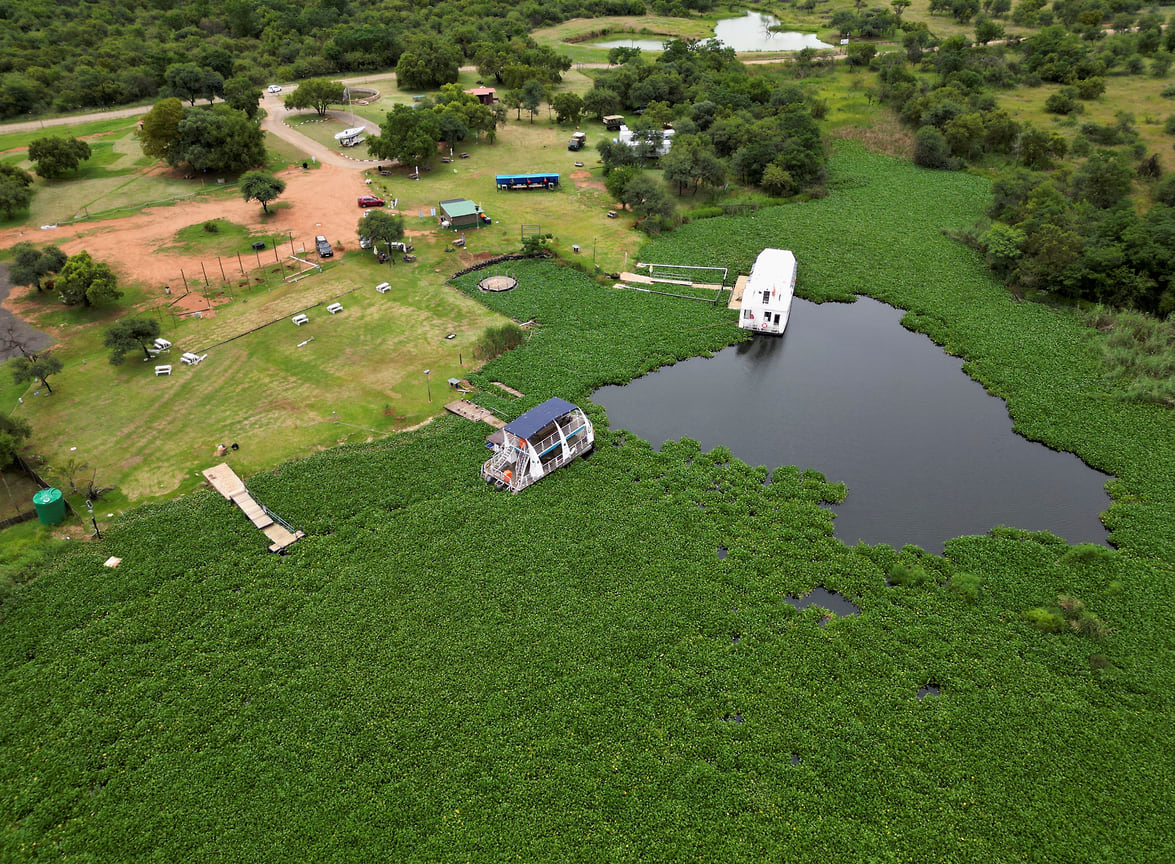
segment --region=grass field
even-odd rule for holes
[[[1108,521],[1120,550],[1089,549],[1009,528],[948,542],[945,555],[838,543],[827,504],[845,491],[818,466],[752,467],[686,440],[653,451],[587,405],[598,431],[596,452],[515,497],[494,492],[477,477],[488,427],[448,417],[410,434],[332,449],[251,477],[253,493],[308,534],[283,557],[270,555],[238,510],[210,491],[131,512],[16,593],[0,630],[2,858],[25,861],[138,859],[287,861],[290,847],[316,860],[751,861],[1166,862],[1175,825],[1167,768],[1173,674],[1167,597],[1175,571],[1174,433],[1167,410],[1115,402],[1101,388],[1089,331],[1065,310],[1012,302],[971,252],[941,233],[974,220],[987,199],[983,179],[921,170],[842,144],[828,198],[689,226],[641,253],[742,268],[767,241],[800,249],[802,293],[835,299],[862,290],[908,309],[907,324],[930,334],[1008,404],[1017,428],[1117,474]],[[521,283],[506,295],[478,295],[495,315],[542,322],[526,345],[470,375],[476,385],[500,379],[528,395],[477,397],[510,416],[550,395],[584,403],[592,388],[743,338],[727,309],[606,288],[551,263],[505,266]],[[1024,613],[1056,604],[1060,595],[1077,597],[1111,629],[1104,638],[1037,630]],[[862,613],[840,618],[785,602],[819,584],[855,599]],[[889,576],[915,568],[922,584],[890,584]],[[124,559],[115,572],[101,566],[111,553]],[[457,285],[477,295],[474,274]]]
[[[71,334],[57,352],[67,368],[52,380],[52,397],[39,387],[3,385],[0,396],[8,411],[17,408],[35,426],[34,448],[49,470],[75,457],[97,469],[99,486],[118,486],[106,505],[120,513],[126,506],[194,489],[217,444],[239,442],[234,464],[246,474],[319,448],[382,436],[435,416],[448,396],[447,378],[467,375],[475,339],[496,317],[443,286],[444,275],[462,266],[451,252],[455,232],[439,232],[429,210],[445,198],[473,197],[496,223],[467,234],[466,252],[483,254],[517,251],[523,222],[555,236],[554,249],[568,253],[578,243],[584,262],[596,261],[604,270],[619,270],[640,242],[628,218],[605,219],[609,206],[598,167],[584,168],[581,181],[571,180],[576,155],[565,150],[570,127],[558,127],[542,113],[535,122],[508,122],[494,144],[468,143],[472,158],[440,163],[418,182],[372,174],[371,192],[399,199],[420,261],[410,266],[380,267],[371,256],[346,256],[342,262],[290,286],[281,281],[290,271],[248,249],[257,235],[222,220],[213,234],[198,221],[179,231],[167,248],[209,259],[224,256],[233,272],[240,253],[252,273],[247,286],[232,273],[228,286],[192,290],[207,297],[195,305],[171,306],[181,295],[161,296],[157,286],[122,285],[128,296],[112,307],[89,311],[65,308],[47,296],[28,310],[34,321],[52,332]],[[157,317],[172,347],[172,376],[155,378],[152,364],[133,354],[122,368],[109,367],[101,330],[132,308]],[[112,155],[129,145],[125,159],[136,159],[131,127],[112,139],[101,166],[90,166],[85,176],[59,183],[59,194],[40,197],[60,203],[97,199],[115,181],[123,184],[128,205],[135,192],[158,194],[161,180],[138,171],[114,178],[106,176],[119,161]],[[564,185],[556,192],[498,192],[494,173],[520,171],[560,171]],[[180,352],[211,353],[200,368],[180,365]],[[308,126],[327,142],[342,124],[334,120]],[[212,317],[177,316],[177,308],[215,307]],[[288,318],[307,309],[312,325],[295,329]],[[344,303],[346,313],[332,317],[323,310],[334,299]],[[388,279],[396,289],[378,296],[372,286]],[[331,238],[340,251],[351,247],[349,237]],[[211,194],[238,194],[220,188]]]

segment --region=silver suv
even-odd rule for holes
[[[324,235],[317,235],[315,238],[317,252],[320,257],[332,257],[334,251]]]

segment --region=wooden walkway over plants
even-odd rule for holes
[[[224,462],[202,472],[213,488],[240,508],[255,526],[263,532],[272,542],[268,548],[272,552],[280,552],[304,535],[301,531],[294,531],[285,523],[256,501],[233,469]]]

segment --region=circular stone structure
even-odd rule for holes
[[[510,290],[517,286],[517,280],[513,277],[499,275],[487,277],[479,282],[478,286],[481,291],[492,292],[501,292]]]

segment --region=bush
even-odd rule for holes
[[[685,212],[685,217],[687,221],[693,221],[717,217],[724,215],[724,211],[722,207],[718,206],[707,206],[693,209]]]
[[[219,229],[219,226],[216,220],[208,220],[203,223],[202,228],[204,232],[211,233],[218,233]]]
[[[923,126],[916,132],[913,160],[915,164],[925,168],[945,170],[955,170],[957,164],[949,157],[949,149],[944,135],[939,129],[933,126]]]
[[[948,582],[948,589],[966,603],[973,604],[977,602],[982,584],[982,579],[974,574],[962,572],[953,575]]]
[[[900,562],[896,562],[891,566],[888,576],[889,582],[894,585],[913,588],[920,588],[935,581],[924,568],[918,565],[910,566]]]
[[[1065,619],[1060,615],[1041,606],[1027,611],[1022,614],[1026,622],[1040,630],[1047,633],[1059,633],[1064,631],[1067,626]]]
[[[487,328],[474,346],[474,355],[477,360],[490,360],[522,344],[525,340],[525,333],[518,324],[512,322],[498,326],[492,326]]]

